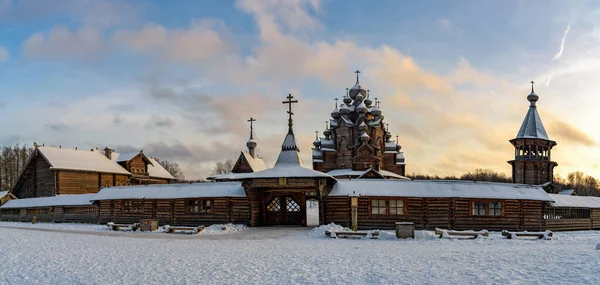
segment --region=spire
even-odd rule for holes
[[[248,141],[247,142],[248,151],[251,157],[255,158],[255,149],[257,145],[257,144],[253,139],[253,122],[255,122],[257,120],[251,117],[249,120],[246,121],[250,122],[250,137]]]
[[[292,115],[294,114],[292,111],[292,103],[298,103],[297,99],[292,101],[293,97],[290,93],[287,97],[288,100],[281,103],[288,104],[288,109],[287,113],[289,114],[288,125],[289,129],[287,134],[283,142],[280,154],[275,165],[275,167],[286,165],[296,165],[303,166],[303,163],[299,153],[299,149],[297,145],[296,139],[293,132],[293,122]]]
[[[516,138],[537,138],[541,139],[550,140],[543,125],[541,118],[537,110],[536,103],[539,99],[538,95],[534,93],[534,83],[535,82],[531,81],[532,88],[532,92],[527,96],[527,100],[530,101],[530,105],[529,109],[519,130]]]

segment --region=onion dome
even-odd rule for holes
[[[333,111],[332,110],[331,117],[335,119],[341,118],[340,117],[340,112],[338,110],[337,105]]]
[[[359,80],[359,76],[360,72],[361,71],[357,70],[355,72],[357,75],[357,79],[355,84],[349,91],[349,95],[351,99],[355,99],[358,94],[360,94],[364,97],[362,98],[366,97],[367,93],[365,89],[360,85]]]
[[[360,102],[362,102],[364,100],[364,96],[362,94],[358,94],[355,98],[355,101]]]
[[[368,108],[365,106],[364,102],[359,102],[361,103],[357,106],[356,111],[360,113],[365,114],[368,112]]]
[[[539,96],[534,92],[534,83],[535,82],[531,81],[532,87],[531,93],[527,96],[527,100],[530,102],[530,106],[535,106],[537,101],[539,100]]]
[[[352,99],[350,97],[346,96],[343,98],[343,102],[347,105],[350,105],[352,103]]]
[[[257,145],[257,144],[251,137],[247,142],[246,144],[249,149],[251,148],[255,148]]]
[[[381,111],[377,106],[378,105],[374,105],[371,110],[371,114],[374,116],[380,116],[382,112]]]
[[[367,98],[368,99],[364,99],[365,104],[367,107],[371,107],[371,106],[373,102],[371,99]]]
[[[401,149],[401,144],[400,146],[397,142],[396,145],[396,151],[400,151]]]
[[[389,141],[392,136],[392,134],[390,132],[386,132],[385,137],[386,141]]]
[[[339,112],[343,115],[346,115],[351,112],[350,108],[345,104],[341,104]]]
[[[316,131],[315,134],[316,134],[315,139],[313,143],[313,144],[317,149],[321,144],[321,142],[318,136],[318,131]]]
[[[323,133],[326,137],[328,140],[331,134],[331,130],[329,129],[327,129],[323,131]]]

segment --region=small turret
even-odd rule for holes
[[[335,107],[331,114],[331,117],[335,119],[339,119],[340,117],[340,113],[337,107],[337,103],[339,99],[337,98],[334,99],[336,103],[335,102]]]

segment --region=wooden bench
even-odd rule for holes
[[[535,237],[539,239],[551,239],[553,235],[554,234],[550,231],[542,232],[513,232],[505,230],[503,231],[502,232],[502,236],[506,237],[507,239],[511,239],[514,237]]]
[[[110,222],[106,224],[111,230],[116,231],[124,230],[131,231],[137,231],[140,225],[139,223],[127,224],[117,224]]]
[[[448,236],[450,238],[454,236],[455,237],[469,237],[473,239],[475,239],[479,236],[488,237],[489,233],[486,231],[477,231],[479,232],[471,231],[463,231],[445,230],[437,228],[435,230],[436,237],[437,235],[439,238],[443,238],[445,232]]]
[[[358,238],[370,236],[368,232],[363,232],[343,231],[333,232],[329,231],[325,231],[325,235],[331,238]],[[370,233],[371,239],[378,239],[379,237],[379,231],[372,231],[374,232]]]
[[[197,234],[204,230],[204,226],[193,227],[171,226],[166,225],[166,226],[162,227],[164,228],[164,232],[169,233],[175,233],[180,232],[178,233]]]

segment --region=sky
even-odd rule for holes
[[[187,179],[200,179],[209,175],[215,162],[237,158],[249,136],[248,118],[254,117],[257,152],[272,167],[287,131],[287,108],[281,103],[290,92],[300,102],[294,106],[294,126],[304,163],[309,165],[314,131],[322,132],[336,101],[355,83],[354,70],[361,70],[361,84],[382,102],[381,108],[394,138],[397,134],[407,162],[407,174],[458,175],[481,167],[509,174],[513,150],[509,140],[515,137],[530,104],[526,99],[533,79],[539,99],[537,106],[550,139],[558,142],[551,156],[559,163],[555,173],[562,175],[578,170],[600,178],[599,84],[600,70],[600,1],[526,1],[396,1],[298,0],[178,1],[72,0],[54,1],[32,0],[0,0],[0,111],[2,122],[0,145],[36,143],[82,149],[109,146],[120,152],[143,149],[147,155],[179,163]]]

